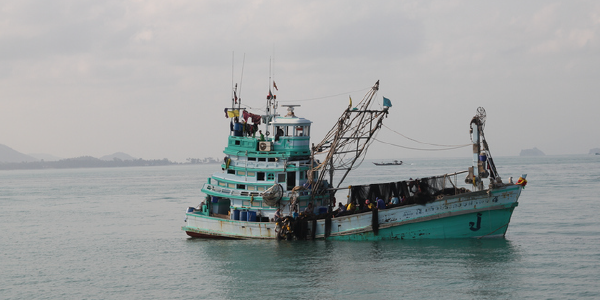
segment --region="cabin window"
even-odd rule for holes
[[[232,170],[228,169],[227,172],[227,174],[235,174],[235,170]]]
[[[238,170],[237,175],[241,176],[245,176],[246,174],[246,172],[244,171],[239,171]]]
[[[266,160],[266,158],[262,157],[258,158],[258,161],[261,162],[265,162]]]
[[[252,177],[256,176],[255,175],[255,172],[247,172],[247,176]]]
[[[236,188],[236,184],[232,183],[229,183],[228,186],[230,188]]]
[[[295,187],[296,183],[296,172],[288,172],[287,177],[287,190],[291,190]]]
[[[250,191],[255,191],[256,189],[256,187],[254,186],[249,186],[246,188]]]
[[[246,186],[243,184],[238,184],[237,187],[237,189],[242,189],[242,190],[246,189]]]
[[[277,138],[281,136],[285,136],[285,131],[283,126],[276,126],[276,132],[275,130],[276,137],[276,141],[277,139]]]
[[[240,145],[240,141],[239,140],[235,140],[235,145]]]
[[[273,181],[274,179],[274,174],[272,173],[267,173],[267,180],[269,181]]]
[[[281,173],[279,174],[278,175],[278,183],[281,183],[286,182],[286,175],[285,173]]]
[[[250,206],[250,204],[251,206],[250,201],[243,201],[242,205],[245,206]]]
[[[265,189],[266,188],[262,186],[258,186],[257,189],[257,191],[264,191]]]
[[[263,172],[257,172],[257,180],[262,181],[266,180],[265,179],[265,173]]]
[[[218,182],[218,185],[224,187],[226,187],[228,185],[224,182]]]
[[[248,157],[248,161],[256,161],[257,160],[256,157]]]
[[[271,162],[276,162],[276,158],[268,158],[268,161]]]
[[[303,136],[304,134],[304,127],[302,126],[296,126],[295,129],[295,136]]]

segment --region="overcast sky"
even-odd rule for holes
[[[494,156],[517,156],[521,150],[536,147],[549,155],[586,154],[591,148],[600,147],[600,1],[175,1],[96,1],[68,0],[42,1],[0,1],[0,143],[24,153],[46,153],[64,158],[88,155],[98,157],[120,151],[139,158],[184,161],[189,157],[220,157],[230,128],[222,110],[230,103],[232,80],[242,83],[241,98],[259,114],[269,88],[269,70],[271,58],[273,78],[279,87],[278,100],[302,105],[296,113],[313,121],[313,142],[317,143],[332,126],[348,103],[348,96],[359,100],[377,80],[381,80],[378,103],[384,95],[394,103],[385,125],[413,139],[434,144],[469,144],[469,121],[480,105],[487,110],[486,136]],[[470,156],[470,147],[449,151],[417,151],[374,142],[369,157],[402,159],[408,157]],[[411,148],[435,148],[412,142],[383,127],[377,139]]]

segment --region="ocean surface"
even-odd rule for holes
[[[93,169],[0,171],[0,299],[367,299],[600,299],[600,156],[579,155],[575,156],[514,157],[496,157],[496,163],[504,181],[527,173],[529,183],[522,194],[505,238],[474,240],[409,240],[376,242],[214,240],[190,239],[182,230],[185,208],[197,205],[202,199],[200,189],[209,174],[220,169],[219,165],[194,165]],[[471,161],[467,159],[407,159],[402,166],[376,167],[368,160],[348,178],[347,184],[385,182],[444,174],[466,169]],[[345,192],[339,192],[337,199],[345,198]],[[465,177],[462,173],[458,178],[461,183]]]

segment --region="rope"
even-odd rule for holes
[[[506,224],[501,226],[495,230],[487,234],[477,238],[477,239],[481,239],[487,236],[492,234],[502,228],[509,225],[509,223]]]
[[[438,149],[434,149],[416,148],[403,146],[395,144],[382,141],[378,139],[375,138],[373,139],[381,143],[386,144],[397,147],[411,150],[430,151],[440,151],[451,150],[466,147],[471,146],[471,144],[459,145],[452,147]]]
[[[421,142],[414,139],[408,137],[392,129],[385,125],[381,125],[384,127],[385,127],[391,131],[405,138],[418,143],[423,144],[435,146],[444,147],[454,147],[458,148],[468,146],[472,145],[471,144],[457,145],[450,145],[436,144]],[[456,148],[452,148],[450,149],[454,149]]]

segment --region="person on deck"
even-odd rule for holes
[[[262,130],[259,130],[260,137],[259,141],[265,141],[265,137],[262,132]]]
[[[346,211],[350,212],[354,212],[356,209],[356,204],[355,206],[354,202],[350,202],[346,207]]]
[[[371,201],[367,199],[366,201],[365,199],[365,207],[369,209],[370,210],[374,209],[376,206],[375,204],[370,202]]]
[[[277,209],[274,215],[274,222],[278,222],[281,218],[281,213],[280,208],[277,208]]]
[[[391,204],[394,205],[398,205],[400,202],[398,197],[394,196],[391,199]]]
[[[384,200],[381,198],[377,198],[377,207],[379,210],[386,209],[386,205]]]
[[[312,215],[314,212],[313,204],[311,203],[310,202],[306,208],[305,207],[304,213],[307,215]]]
[[[400,201],[401,204],[407,204],[407,201],[405,196],[403,195],[402,194]]]
[[[346,211],[346,207],[340,202],[339,201],[338,208],[336,211],[336,215],[334,216],[339,216],[344,212]]]
[[[333,198],[330,198],[330,205],[328,207],[328,212],[333,212],[334,208],[336,208],[336,204],[337,202],[335,197],[331,197]]]

